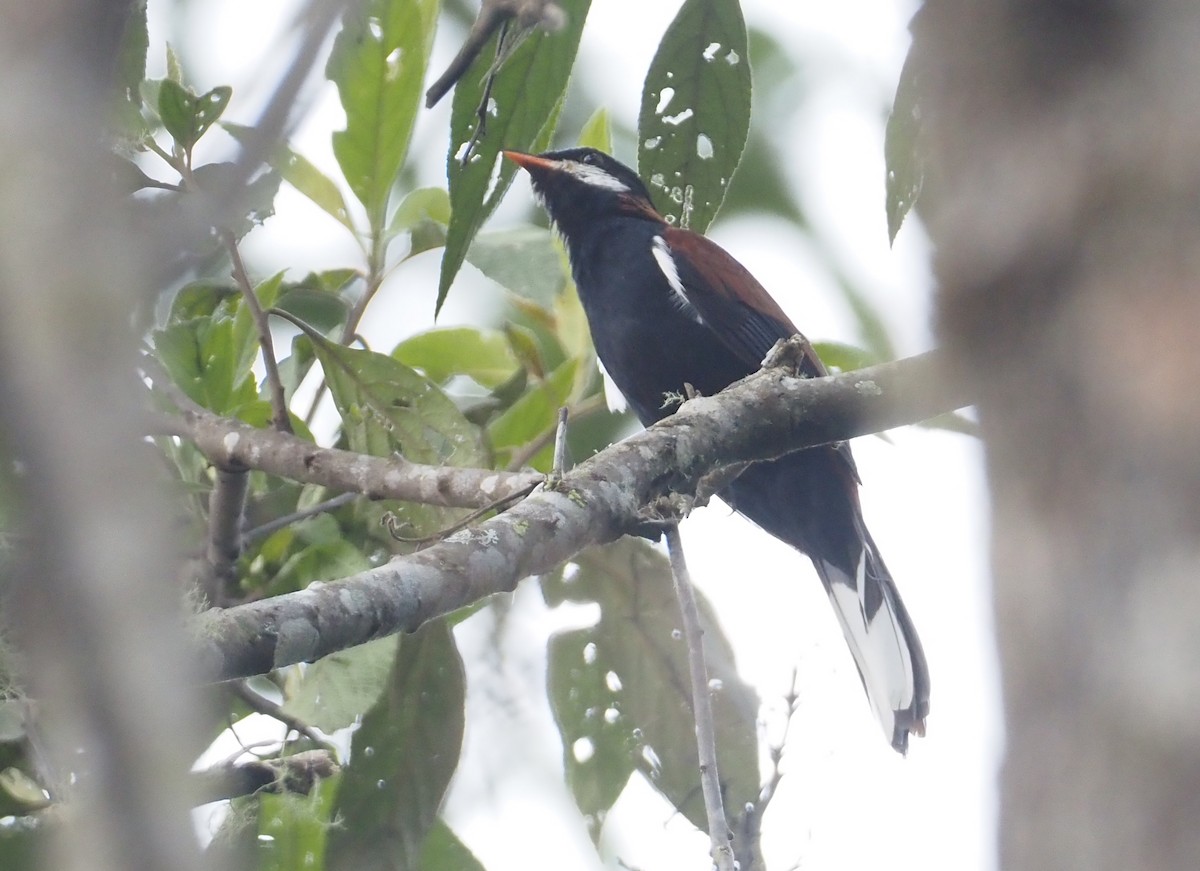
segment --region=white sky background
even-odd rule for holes
[[[934,681],[928,734],[902,759],[889,748],[872,716],[830,607],[808,560],[715,504],[683,525],[685,546],[695,579],[716,606],[744,673],[764,697],[767,734],[779,736],[783,695],[798,668],[801,706],[786,749],[783,782],[765,822],[765,855],[771,868],[992,869],[995,802],[993,782],[1001,735],[986,572],[986,508],[979,446],[961,435],[907,429],[855,441],[867,520],[922,636]],[[932,346],[928,243],[912,219],[889,249],[884,214],[881,101],[890,100],[906,49],[911,2],[794,3],[742,0],[748,22],[768,29],[795,58],[815,53],[816,99],[776,132],[792,155],[791,178],[820,233],[885,317],[903,355]],[[600,867],[561,779],[560,749],[544,695],[544,669],[533,649],[563,618],[547,612],[532,584],[525,583],[515,596],[500,666],[496,630],[485,615],[462,625],[459,637],[472,679],[466,752],[445,811],[450,822],[490,870]],[[208,0],[169,27],[152,1],[152,52],[169,29],[187,61],[198,88],[233,84],[232,120],[252,122],[279,70],[262,57],[288,22],[293,0]],[[711,234],[754,273],[810,338],[856,341],[854,320],[828,279],[811,265],[795,231],[779,220],[740,218],[715,225]],[[680,5],[642,0],[594,0],[580,55],[613,115],[635,126],[642,81],[660,36]],[[606,825],[605,858],[645,870],[706,867],[707,839],[697,836],[645,787],[637,784],[620,801]],[[252,269],[292,268],[294,278],[310,270],[357,262],[357,250],[339,227],[285,185],[274,216],[244,244]],[[394,272],[370,310],[361,332],[380,349],[431,325],[439,252],[429,252]],[[297,150],[336,175],[328,134],[342,123],[333,87],[314,92],[312,111],[292,141]],[[501,298],[494,285],[467,266],[442,313],[441,325],[481,322]],[[422,184],[442,183],[450,100],[422,115],[412,148],[423,164]],[[461,35],[439,32],[433,69],[440,73]],[[488,226],[512,226],[523,207],[507,206]],[[509,200],[527,203],[527,185],[519,178]]]

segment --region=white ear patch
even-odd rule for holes
[[[589,186],[618,193],[631,191],[627,185],[600,167],[575,161],[561,160],[557,162],[557,168],[569,174],[578,180]]]
[[[653,236],[651,254],[667,280],[672,292],[673,299],[677,307],[697,323],[703,323],[701,316],[690,301],[679,276],[678,270],[668,245],[662,236]]]

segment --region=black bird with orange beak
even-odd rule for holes
[[[529,172],[534,190],[564,240],[579,294],[601,363],[645,426],[674,412],[666,397],[683,394],[685,382],[707,396],[756,371],[775,342],[799,332],[757,280],[725,250],[697,233],[671,226],[658,211],[636,173],[598,150],[580,148],[535,155],[509,151],[504,154]],[[923,735],[929,695],[929,676],[921,644],[897,589],[863,521],[858,496],[859,479],[848,444],[839,444],[795,452],[776,460],[751,465],[720,493],[723,499],[767,532],[810,557],[823,583],[855,661],[869,701],[894,749],[906,753],[910,733]],[[827,374],[822,362],[811,352],[803,361],[802,373],[813,378]]]

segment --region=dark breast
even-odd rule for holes
[[[751,371],[724,346],[715,335],[680,307],[669,284],[651,253],[654,236],[662,232],[660,224],[619,217],[593,229],[584,245],[570,248],[573,272],[598,354],[606,369],[645,425],[672,413],[674,406],[662,408],[666,394],[682,393],[687,382],[703,395],[713,395]]]

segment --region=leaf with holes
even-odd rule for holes
[[[680,635],[680,617],[668,560],[646,541],[628,537],[605,547],[591,549],[576,558],[574,571],[562,571],[542,580],[543,596],[549,605],[598,603],[600,620],[592,627],[556,634],[550,642],[547,693],[562,736],[567,779],[582,811],[598,821],[617,798],[628,775],[636,769],[698,828],[708,828],[699,781],[693,712],[685,644]],[[705,656],[715,689],[713,699],[718,759],[726,806],[735,815],[759,794],[757,723],[759,701],[756,692],[738,676],[731,648],[707,603],[700,597]]]
[[[738,0],[687,0],[663,37],[645,80],[639,117],[639,173],[648,183],[667,219],[703,233],[718,212],[746,142],[750,122],[751,86],[746,29]]]
[[[233,91],[229,86],[216,87],[201,96],[169,79],[161,82],[158,97],[158,111],[165,128],[184,151],[190,151],[195,144],[220,117],[227,106]]]

